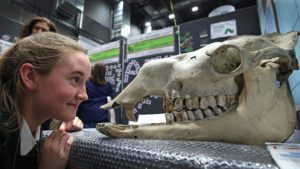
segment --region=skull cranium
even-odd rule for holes
[[[135,79],[114,99],[102,107],[108,109],[124,105],[129,119],[134,119],[132,110],[136,103],[144,97],[151,95],[156,95],[164,97],[164,107],[166,114],[167,124],[140,126],[136,126],[112,124],[97,124],[97,130],[102,133],[114,137],[158,139],[198,140],[219,141],[247,144],[262,144],[267,141],[280,142],[288,138],[294,129],[296,121],[295,106],[287,85],[287,79],[293,70],[298,68],[298,64],[294,54],[294,49],[297,39],[297,31],[282,35],[276,33],[262,36],[237,36],[223,42],[213,43],[196,51],[167,58],[155,60],[146,63],[142,68]]]

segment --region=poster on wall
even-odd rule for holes
[[[141,57],[147,56],[164,53],[171,53],[175,51],[175,45],[174,30],[173,26],[168,28],[162,29],[161,30],[153,31],[149,33],[133,37],[128,39],[127,42],[128,46],[127,47],[127,59],[131,59]]]
[[[116,42],[112,42],[108,43],[89,51],[89,58],[93,67],[96,63],[100,62],[105,64],[106,66],[106,79],[112,84],[114,89],[117,95],[122,89],[122,70],[121,57],[122,59],[121,50],[121,41],[114,41]]]
[[[123,80],[124,88],[134,79],[140,70],[143,64],[151,60],[165,58],[175,55],[175,46],[174,27],[169,27],[171,28],[166,28],[161,30],[153,31],[149,33],[133,37],[127,40],[127,56],[124,63],[124,76]],[[152,96],[145,98],[138,103],[134,109],[134,113],[139,114],[146,114],[163,113],[162,100],[161,96]]]
[[[237,35],[237,31],[236,20],[228,20],[230,21],[226,21],[214,23],[210,25],[211,39],[214,39],[228,37],[232,36]]]

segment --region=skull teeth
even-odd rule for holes
[[[200,108],[199,105],[199,98],[197,97],[193,97],[192,100],[192,109],[199,109]]]
[[[172,124],[174,122],[186,121],[190,121],[201,120],[209,117],[222,115],[225,112],[232,106],[237,102],[237,97],[234,95],[222,95],[218,96],[209,96],[199,97],[195,96],[193,97],[187,96],[184,98],[180,97],[172,98],[165,98],[164,106],[166,114],[166,119],[168,124]]]
[[[204,119],[204,117],[203,113],[201,109],[198,109],[193,111],[195,118],[195,120],[200,120]]]

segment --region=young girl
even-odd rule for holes
[[[86,92],[85,84],[91,72],[89,59],[84,52],[84,49],[75,41],[65,36],[50,32],[42,33],[27,37],[19,41],[2,55],[0,61],[0,169],[33,168],[45,169],[50,168],[61,169],[65,168],[68,160],[73,137],[69,134],[62,130],[54,131],[44,140],[39,157],[37,162],[37,154],[34,147],[39,136],[39,127],[46,119],[53,118],[63,121],[72,121],[75,117],[77,108],[80,103],[88,98]]]
[[[21,39],[29,36],[32,35],[44,32],[48,32],[48,31],[52,32],[56,32],[56,25],[52,21],[45,17],[36,16],[26,23],[23,28],[19,37],[19,39]],[[61,122],[54,119],[49,119],[44,122],[41,127],[41,130],[45,130],[63,128],[67,131],[80,130],[83,128],[83,124],[81,120],[77,117],[75,117],[75,119],[71,121],[61,123]]]
[[[114,91],[111,83],[107,81],[106,82],[105,76],[106,72],[106,68],[105,64],[99,62],[97,63],[96,63],[92,70],[90,79],[88,80],[86,84],[86,88],[88,96],[88,100],[87,100],[80,104],[80,105],[77,112],[78,117],[81,119],[84,125],[84,128],[95,128],[97,123],[106,122],[110,121],[109,120],[108,111],[100,108],[103,105],[107,103],[107,98],[109,95],[112,99],[114,96]]]

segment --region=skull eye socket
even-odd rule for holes
[[[233,71],[238,68],[241,64],[241,59],[239,49],[233,47],[229,47],[225,49],[216,50],[212,56],[211,58],[213,67],[214,67],[215,71],[222,74],[227,74]]]

